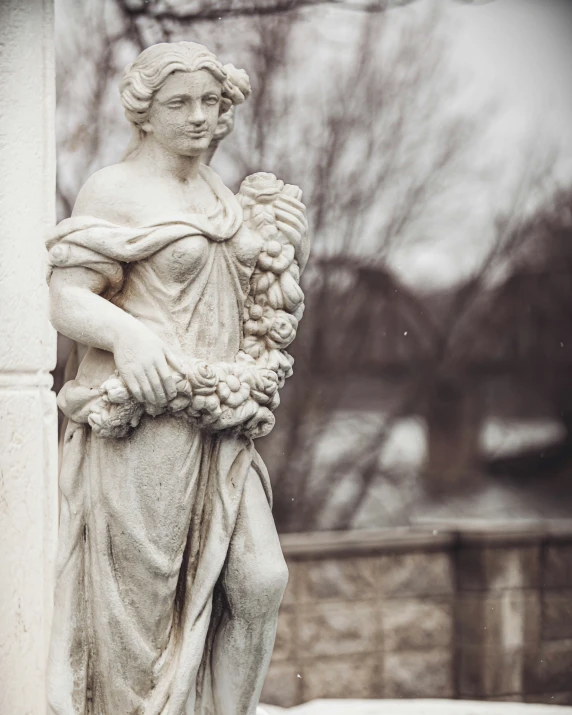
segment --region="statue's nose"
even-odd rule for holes
[[[205,121],[205,116],[202,108],[198,104],[190,109],[188,120],[191,124],[197,126],[203,124]]]

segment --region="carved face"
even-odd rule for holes
[[[221,92],[221,85],[206,69],[192,72],[176,72],[169,76],[154,97],[149,111],[148,120],[142,127],[147,133],[151,133],[157,142],[173,153],[185,156],[198,156],[207,150],[214,135],[220,114]]]

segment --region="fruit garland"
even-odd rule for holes
[[[166,412],[186,419],[201,428],[212,431],[234,430],[253,438],[268,434],[275,424],[273,412],[280,402],[278,390],[292,373],[293,358],[284,350],[294,339],[304,308],[304,296],[299,284],[300,269],[295,257],[295,248],[277,225],[274,203],[283,195],[301,200],[301,191],[297,186],[286,185],[272,174],[258,173],[246,178],[241,185],[237,198],[243,209],[244,220],[248,227],[262,238],[263,245],[251,278],[249,291],[244,308],[242,347],[233,363],[208,363],[202,360],[190,359],[185,364],[184,374],[175,373],[177,396],[163,406],[138,402],[131,394],[117,372],[101,385],[98,398],[94,402],[87,420],[96,435],[108,438],[123,438],[138,425],[144,413],[155,417]]]

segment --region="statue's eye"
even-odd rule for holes
[[[176,101],[168,102],[167,107],[171,109],[178,109],[182,107],[183,106],[183,102],[179,100]]]
[[[214,105],[218,104],[220,98],[216,95],[208,95],[208,96],[204,98],[204,102],[208,105],[214,106]]]

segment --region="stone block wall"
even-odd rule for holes
[[[290,570],[290,581],[280,615],[276,645],[263,696],[268,703],[290,707],[317,698],[463,698],[572,704],[572,523],[509,528],[438,529],[296,535],[288,535],[281,539]]]
[[[57,413],[50,372],[56,365],[56,335],[48,320],[48,289],[46,281],[45,240],[55,221],[55,80],[52,0],[0,0],[0,365],[0,713],[10,715],[46,715],[45,676],[53,597],[58,516],[57,466]]]

